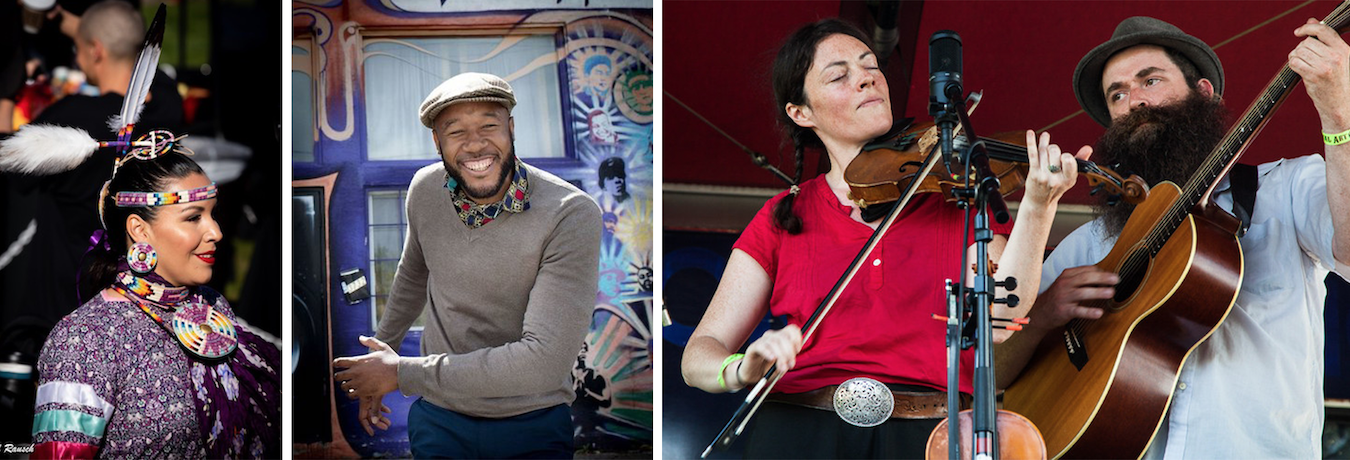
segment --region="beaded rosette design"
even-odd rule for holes
[[[176,338],[189,352],[208,359],[220,359],[234,351],[238,342],[238,337],[232,320],[199,299],[195,299],[178,310],[171,322],[171,329]]]

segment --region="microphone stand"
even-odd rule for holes
[[[691,114],[706,124],[715,131],[730,141],[743,151],[748,154],[754,164],[770,172],[789,185],[795,185],[793,178],[787,175],[768,161],[765,155],[750,148],[738,141],[709,120],[667,91],[664,96],[684,108]]]
[[[972,288],[964,288],[967,260],[963,246],[959,282],[946,281],[949,298],[948,335],[948,422],[949,458],[960,458],[959,413],[959,370],[961,349],[975,346],[974,391],[971,449],[973,459],[998,459],[998,437],[996,427],[996,412],[991,309],[996,302],[1016,306],[1018,299],[1012,295],[1003,299],[995,299],[995,286],[1015,289],[1016,279],[1009,278],[1003,282],[995,282],[992,277],[987,245],[994,237],[989,225],[989,213],[993,213],[997,222],[1004,223],[1009,219],[1007,207],[999,190],[999,181],[988,167],[988,153],[982,140],[969,145],[962,156],[966,186],[956,191],[955,196],[960,198],[958,204],[967,210],[967,235],[971,234],[969,212],[975,211],[974,228],[976,252],[976,273]],[[945,117],[955,112],[968,139],[979,139],[970,125],[958,84],[947,87],[948,101]],[[944,133],[941,139],[944,154],[954,149],[950,134]],[[973,324],[962,325],[963,312],[972,312]],[[973,338],[961,333],[967,326],[973,326]],[[972,177],[976,183],[971,186]]]
[[[962,274],[955,283],[950,279],[946,279],[946,290],[948,297],[947,332],[948,370],[948,459],[960,459],[960,444],[958,416],[960,407],[959,398],[959,371],[961,350],[968,347],[962,340],[963,321],[965,308],[964,303],[964,269],[967,265],[964,248],[969,245],[962,244]],[[939,147],[945,165],[952,171],[952,159],[954,147],[953,131],[956,124],[960,122],[959,112],[948,96],[951,92],[945,88],[937,90],[947,99],[930,103],[930,112],[939,130]],[[965,210],[967,206],[963,194],[954,194],[962,200],[956,204]],[[969,188],[969,176],[963,173],[967,178],[966,188]],[[959,95],[961,91],[958,86],[955,92]]]
[[[795,181],[789,176],[769,162],[764,154],[758,152],[747,148],[742,149],[749,154],[755,165],[764,169],[772,173],[777,177],[790,185],[794,185]]]

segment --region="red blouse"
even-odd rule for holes
[[[931,319],[931,314],[947,315],[944,280],[959,276],[965,221],[963,211],[934,193],[917,194],[886,235],[797,357],[796,366],[776,386],[774,392],[799,393],[841,383],[853,377],[866,376],[887,383],[922,385],[945,391],[947,379],[946,322]],[[838,202],[821,175],[802,184],[793,209],[803,219],[803,232],[792,236],[774,226],[771,209],[785,194],[770,199],[747,227],[733,248],[745,251],[765,269],[773,283],[769,305],[773,316],[786,315],[789,323],[802,326],[857,255],[873,232],[871,228],[848,217],[852,208]],[[962,352],[960,390],[969,394],[972,390],[973,351]],[[1008,235],[1012,225],[992,223],[995,234]]]

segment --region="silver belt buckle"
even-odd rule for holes
[[[873,427],[881,424],[890,418],[894,407],[894,396],[886,385],[874,379],[863,377],[857,377],[844,382],[837,387],[833,397],[835,411],[842,420],[850,424],[861,427]]]

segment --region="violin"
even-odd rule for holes
[[[995,422],[998,435],[999,458],[1014,459],[1047,459],[1047,451],[1039,429],[1026,418],[1014,412],[998,409]],[[932,432],[928,440],[925,459],[929,460],[946,459],[949,451],[948,438],[948,419],[944,418]],[[962,410],[957,417],[961,440],[970,440],[973,421],[973,410]],[[971,459],[971,447],[968,442],[961,445],[960,459]]]
[[[919,172],[924,158],[938,146],[937,127],[932,123],[923,123],[900,130],[897,134],[869,143],[845,169],[845,179],[850,188],[849,198],[861,208],[894,201]],[[1025,133],[1015,132],[1001,134],[991,138],[981,137],[988,153],[990,170],[1000,179],[1000,193],[1006,196],[1022,188],[1028,172],[1028,157],[1025,147],[1016,143]],[[1079,174],[1086,176],[1095,193],[1105,190],[1112,205],[1122,198],[1130,204],[1139,204],[1147,198],[1149,188],[1146,182],[1136,175],[1124,177],[1112,170],[1086,160],[1077,160]],[[934,192],[943,194],[947,201],[958,201],[953,189],[964,186],[965,176],[958,165],[946,164],[921,177],[918,192]],[[961,150],[969,145],[969,139],[963,135],[955,136],[955,150]]]

